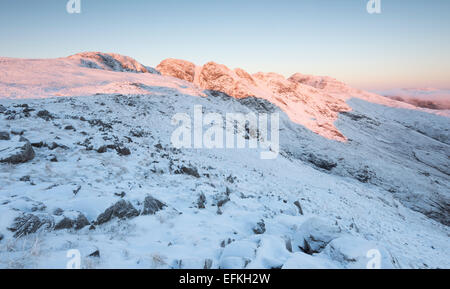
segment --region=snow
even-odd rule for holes
[[[77,59],[35,60],[2,59],[0,65],[8,69],[0,69],[0,104],[14,113],[2,112],[0,116],[1,131],[24,130],[24,137],[32,142],[58,143],[68,148],[34,147],[36,155],[33,160],[19,165],[0,164],[0,233],[5,236],[0,242],[0,268],[66,268],[68,250],[76,249],[81,252],[83,268],[204,268],[209,264],[211,268],[366,268],[368,250],[378,248],[382,257],[382,267],[407,268],[450,268],[450,249],[448,219],[449,181],[448,177],[449,119],[422,111],[386,106],[359,98],[346,99],[345,106],[351,108],[350,114],[336,114],[335,126],[349,141],[339,142],[325,138],[292,121],[292,116],[279,110],[281,151],[276,160],[260,160],[260,149],[174,149],[171,145],[171,117],[178,112],[193,114],[193,105],[202,105],[206,112],[246,112],[255,110],[254,102],[214,95],[193,84],[173,77],[147,73],[121,72],[81,67]],[[58,219],[52,213],[59,208],[70,214],[81,211],[91,223],[110,206],[120,200],[122,191],[136,209],[142,210],[145,197],[150,194],[168,206],[155,214],[122,220],[114,219],[91,230],[88,226],[80,230],[44,230],[16,239],[8,228],[21,213],[42,214]],[[311,234],[328,235],[320,253],[306,254],[297,246]],[[130,149],[131,155],[121,156],[112,148],[103,154],[96,151],[101,145],[120,143]],[[310,162],[309,153],[337,163],[329,172]],[[183,165],[197,168],[200,178],[174,173],[174,169]],[[214,200],[228,189],[231,193],[220,214]],[[252,229],[260,220],[264,220],[266,231],[257,236]],[[47,121],[37,116],[37,112],[46,109],[56,118]],[[200,193],[206,196],[205,209],[199,209],[196,205]],[[17,104],[27,104],[33,110],[28,117]],[[326,234],[330,226],[339,228],[339,234]],[[319,89],[302,84],[315,96]],[[96,250],[100,250],[100,257],[87,257]],[[300,214],[295,202],[300,201],[304,214]],[[142,131],[142,137],[136,136],[130,131]],[[279,79],[274,74],[260,78]],[[0,141],[3,146],[10,147],[9,141]],[[23,176],[30,176],[30,181],[20,181]],[[50,162],[51,156],[56,156],[59,162]],[[63,129],[71,124],[76,130]]]

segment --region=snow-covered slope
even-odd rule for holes
[[[408,108],[391,107],[359,97],[337,96],[336,90],[323,92],[326,87],[287,80],[276,74],[257,74],[250,77],[240,70],[232,71],[233,76],[248,80],[232,84],[235,89],[221,93],[216,91],[227,78],[199,74],[199,68],[193,65],[193,71],[182,69],[173,77],[147,73],[123,72],[80,66],[78,59],[22,60],[1,58],[0,66],[0,267],[66,268],[68,249],[81,250],[83,268],[365,268],[371,259],[366,254],[373,249],[380,251],[382,268],[449,268],[449,163],[450,147],[448,118]],[[193,105],[202,105],[204,111],[224,115],[229,112],[280,112],[280,155],[275,160],[260,160],[260,149],[176,149],[171,145],[172,117],[177,112],[193,114]],[[323,120],[346,138],[344,143],[317,134],[318,122],[301,125],[303,113],[315,114],[327,101],[333,116]],[[248,88],[259,97],[228,96]],[[17,165],[1,161],[13,152],[20,157]],[[225,68],[211,65],[209,71],[224,70],[229,73]],[[170,74],[159,65],[162,74]]]
[[[0,57],[0,86],[1,98],[43,98],[59,96],[82,96],[93,95],[97,93],[114,93],[137,94],[144,92],[139,85],[154,86],[164,82],[168,87],[173,88],[185,87],[180,90],[186,93],[197,93],[199,89],[180,81],[162,81],[155,70],[137,63],[136,61],[124,56],[107,56],[110,54],[84,53],[65,58],[51,59],[16,59]],[[136,73],[144,69],[154,73]]]

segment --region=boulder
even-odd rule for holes
[[[0,163],[6,163],[15,164],[24,163],[31,160],[35,158],[35,153],[30,143],[26,138],[20,137],[15,137],[14,139],[7,141],[0,141]]]
[[[304,252],[308,254],[312,254],[321,252],[332,240],[341,236],[344,234],[340,227],[335,224],[329,222],[319,218],[313,217],[308,219],[301,225],[299,229],[295,234],[293,239],[294,245],[299,248]]]
[[[196,205],[197,205],[197,208],[202,209],[206,208],[205,207],[206,201],[206,197],[202,192],[198,197]]]
[[[51,113],[46,110],[42,110],[37,113],[37,117],[41,118],[47,121],[54,119],[54,117]]]
[[[23,214],[15,219],[13,224],[7,229],[14,233],[14,237],[17,238],[34,233],[36,233],[40,229],[45,227],[48,229],[53,227],[53,219],[49,217],[44,215],[40,216],[31,214]]]
[[[200,178],[200,176],[197,169],[193,167],[190,167],[182,166],[177,170],[176,169],[175,174],[184,174],[192,176],[196,178]]]
[[[0,131],[0,140],[10,140],[10,135],[9,133],[4,131]]]
[[[149,195],[145,198],[144,203],[144,208],[142,212],[142,215],[153,215],[158,211],[162,210],[166,205],[160,201],[154,198],[150,195]]]
[[[266,230],[264,220],[260,220],[253,228],[253,232],[256,234],[264,234]]]
[[[66,213],[62,215],[62,219],[60,221],[56,222],[56,224],[54,228],[56,230],[68,229],[72,229],[79,230],[89,225],[90,223],[84,214],[83,214],[79,212],[75,212],[72,214],[68,214]]]
[[[139,215],[139,213],[130,202],[123,200],[121,200],[116,203],[110,207],[105,210],[105,212],[99,215],[96,222],[99,225],[107,222],[114,218],[125,219],[127,219],[135,217]]]

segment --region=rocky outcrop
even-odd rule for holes
[[[300,124],[325,137],[341,141],[346,141],[346,139],[333,124],[338,117],[339,112],[343,112],[351,110],[342,98],[336,97],[296,79],[287,79],[283,76],[275,73],[258,73],[251,75],[244,70],[239,68],[233,70],[224,65],[213,62],[209,62],[199,68],[192,63],[182,60],[166,59],[156,68],[164,75],[172,76],[193,83],[206,90],[220,92],[237,99],[258,98],[265,100],[277,106],[282,110],[295,122]]]
[[[254,81],[252,77],[242,69],[237,69],[238,73],[229,69],[229,68],[224,65],[218,64],[213,62],[209,62],[203,66],[199,75],[198,83],[203,89],[218,91],[223,92],[227,94],[236,98],[243,98],[252,96],[255,94],[250,90],[249,83],[254,84]]]
[[[196,66],[192,63],[184,60],[172,59],[166,59],[159,64],[156,68],[162,75],[166,75],[175,77],[190,82],[194,81],[195,72]]]

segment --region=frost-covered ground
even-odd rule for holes
[[[340,114],[335,126],[349,139],[346,143],[326,139],[291,121],[288,116],[265,101],[251,98],[237,100],[221,93],[203,92],[186,82],[169,77],[122,73],[127,78],[136,78],[124,88],[118,84],[105,84],[112,92],[94,84],[84,96],[35,99],[0,99],[0,130],[8,134],[0,137],[0,159],[11,154],[11,147],[23,151],[28,139],[35,154],[34,158],[16,164],[0,163],[0,268],[66,268],[68,250],[77,249],[81,252],[83,268],[364,268],[374,260],[373,249],[381,253],[381,268],[450,268],[449,215],[449,119],[423,112],[382,106],[359,99],[347,101],[353,111]],[[177,112],[193,113],[193,105],[202,105],[205,112],[217,112],[223,115],[230,112],[275,111],[280,112],[280,155],[275,160],[260,160],[260,149],[174,149],[170,140],[173,129],[171,118]],[[121,88],[127,93],[118,94]]]

